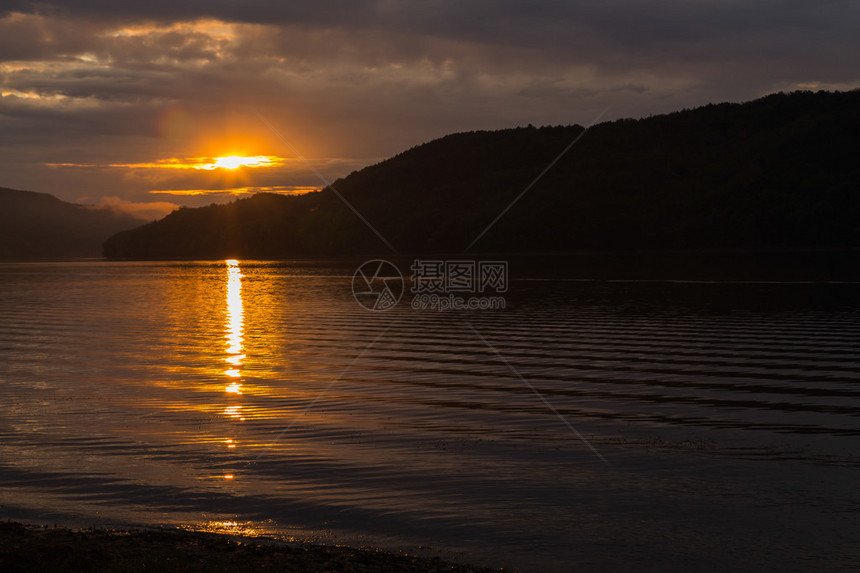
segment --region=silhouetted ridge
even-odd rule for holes
[[[594,126],[475,246],[473,251],[568,251],[588,249],[860,248],[860,200],[856,137],[860,123],[860,91],[777,94],[743,104],[720,104],[637,120],[619,120]],[[333,186],[402,253],[460,252],[584,130],[583,126],[531,127],[454,134],[423,144],[336,181]],[[260,195],[225,205],[177,211],[162,220],[112,237],[105,245],[105,255],[114,258],[258,258],[386,252],[384,244],[328,189],[298,197]]]
[[[102,242],[118,231],[139,225],[142,220],[110,209],[67,203],[50,194],[4,188],[0,188],[0,260],[19,260],[97,257],[102,253]]]

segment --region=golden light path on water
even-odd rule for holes
[[[230,366],[223,374],[232,379],[240,379],[242,362],[245,358],[244,349],[244,311],[242,297],[242,273],[239,267],[239,261],[230,259],[226,261],[227,267],[227,286],[226,303],[227,307],[226,324],[227,356],[225,360]],[[226,391],[232,393],[241,394],[241,382],[234,380],[227,386]]]
[[[226,261],[227,271],[226,312],[225,337],[227,344],[225,361],[229,366],[224,372],[229,382],[225,388],[225,392],[235,395],[242,395],[241,367],[246,356],[244,352],[244,309],[242,297],[242,283],[243,275],[239,266],[239,261],[232,259]],[[225,408],[224,414],[234,421],[245,421],[241,414],[241,405],[230,405]],[[224,438],[225,447],[232,449],[237,447],[236,439],[232,437]],[[226,474],[223,479],[231,480],[235,477],[231,474]]]

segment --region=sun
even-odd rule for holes
[[[235,169],[244,166],[249,166],[253,167],[265,165],[271,162],[269,158],[264,156],[242,157],[244,156],[227,156],[215,158],[214,166],[227,169]]]
[[[213,158],[215,161],[194,166],[198,169],[213,170],[217,168],[228,169],[233,170],[242,167],[265,167],[279,165],[279,158],[268,156],[242,156],[232,155]]]

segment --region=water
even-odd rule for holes
[[[383,314],[362,310],[351,296],[352,263],[286,262],[0,264],[0,518],[87,526],[166,525],[216,531],[274,534],[424,553],[524,571],[611,570],[844,570],[860,568],[860,496],[857,489],[860,447],[860,283],[536,280],[540,273],[515,272],[505,311],[418,312],[405,304]]]

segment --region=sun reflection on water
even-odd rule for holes
[[[229,418],[237,419],[241,421],[245,421],[245,417],[242,414],[241,409],[242,411],[242,406],[229,406],[224,409],[224,415],[231,417]]]
[[[242,283],[243,275],[239,266],[239,261],[231,259],[226,261],[227,269],[227,278],[225,339],[227,344],[225,361],[229,366],[223,373],[227,378],[229,382],[224,389],[226,393],[236,396],[242,395],[242,368],[245,357],[244,348],[244,309],[242,295]],[[245,419],[241,414],[241,405],[228,405],[223,412],[232,419],[241,422]],[[229,449],[234,449],[237,445],[233,437],[226,437],[223,443]],[[226,474],[223,479],[231,480],[235,477],[231,474]]]
[[[231,259],[226,261],[228,273],[226,302],[227,306],[226,336],[227,344],[227,356],[225,360],[231,367],[224,371],[225,375],[231,378],[241,378],[241,366],[245,357],[244,350],[244,310],[242,298],[242,280],[243,276],[237,260]],[[224,389],[231,393],[241,393],[241,383],[233,381]]]

